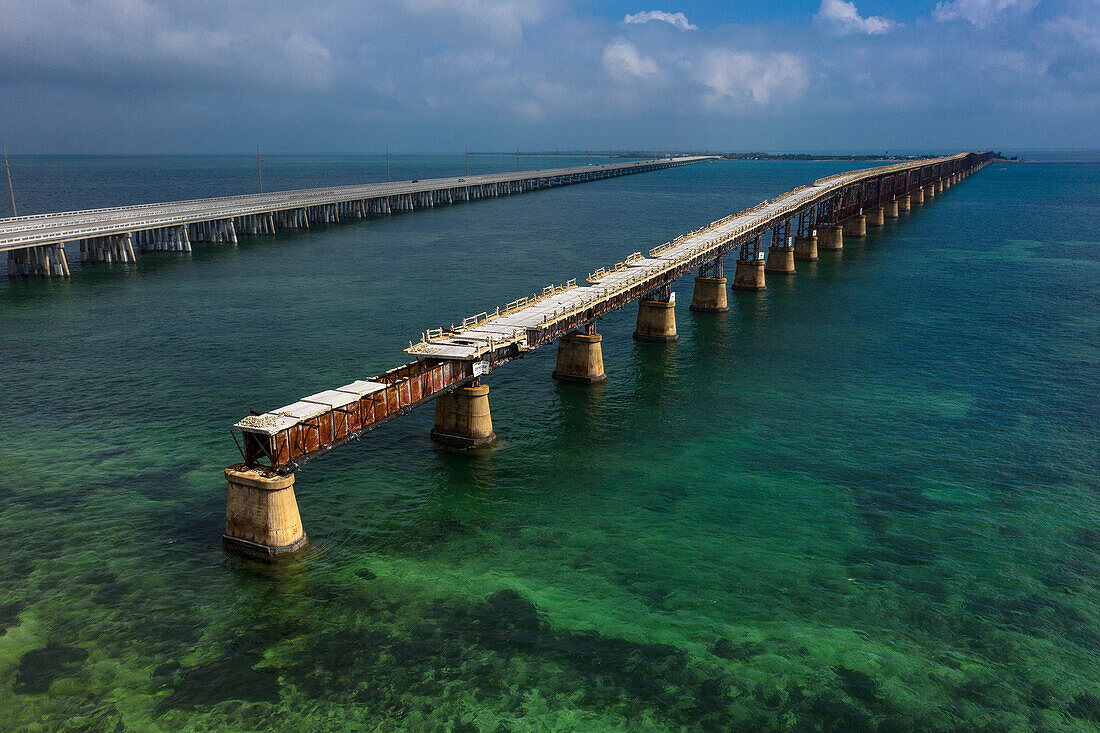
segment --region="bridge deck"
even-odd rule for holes
[[[704,155],[666,159],[602,164],[479,175],[275,192],[33,215],[0,219],[0,251],[4,251],[170,227],[356,201],[366,201],[383,198],[522,182],[543,182],[547,185],[555,185],[579,178],[607,177],[704,161],[713,159]]]
[[[342,444],[453,389],[471,383],[494,368],[582,328],[610,312],[672,283],[675,279],[811,209],[827,201],[842,207],[832,214],[840,219],[860,212],[860,198],[854,205],[845,195],[873,182],[880,197],[884,180],[903,180],[915,188],[980,162],[976,153],[961,154],[848,172],[821,179],[651,249],[646,257],[638,251],[610,268],[600,268],[588,276],[586,287],[573,282],[545,288],[541,294],[519,299],[503,307],[462,320],[462,325],[428,330],[405,350],[417,360],[389,372],[339,388],[336,400],[331,391],[307,397],[292,405],[245,418],[234,425],[234,433],[243,436],[242,454],[248,466],[267,466],[286,473]],[[919,170],[916,182],[908,174]]]
[[[699,260],[714,259],[743,238],[754,236],[849,184],[867,177],[869,172],[878,175],[889,171],[928,165],[932,160],[917,163],[860,170],[819,180],[814,185],[794,190],[761,205],[719,221],[651,251],[648,258],[635,253],[609,271],[601,268],[586,279],[592,287],[576,287],[573,282],[546,291],[542,297],[531,299],[499,312],[481,314],[460,328],[430,330],[421,335],[421,341],[405,351],[414,356],[466,360],[477,360],[513,344],[528,349],[543,344],[543,339],[528,339],[529,331],[551,331],[574,316],[620,299],[623,295],[640,288],[647,293],[662,284],[671,276],[678,277],[684,269],[695,268]],[[961,154],[941,160],[956,160]]]

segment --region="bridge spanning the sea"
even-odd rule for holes
[[[819,250],[842,250],[846,237],[865,237],[868,227],[884,227],[885,220],[931,200],[989,163],[993,153],[967,153],[831,175],[729,216],[589,274],[581,286],[574,279],[446,326],[427,329],[405,350],[414,360],[387,372],[302,398],[293,404],[243,418],[232,427],[244,462],[225,469],[228,484],[225,546],[270,559],[290,555],[308,544],[293,489],[296,471],[306,463],[434,400],[435,406],[434,440],[457,448],[482,448],[495,442],[485,377],[497,368],[551,343],[558,343],[555,379],[593,384],[606,379],[597,322],[608,314],[638,300],[635,339],[664,342],[677,340],[675,301],[670,285],[681,276],[696,272],[691,310],[702,314],[728,311],[724,255],[737,251],[733,289],[764,291],[767,276],[790,276],[796,273],[796,262],[817,260]]]
[[[693,156],[457,177],[357,185],[254,194],[25,216],[0,219],[0,252],[8,252],[8,273],[12,276],[70,277],[66,244],[78,245],[81,258],[85,263],[127,263],[135,261],[138,252],[161,251],[190,252],[193,242],[236,243],[238,235],[272,235],[284,229],[308,229],[312,226],[501,196],[714,160],[709,156]]]

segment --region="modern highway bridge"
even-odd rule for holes
[[[723,256],[737,250],[734,289],[764,290],[767,275],[794,275],[796,260],[817,260],[819,250],[841,250],[845,237],[862,237],[872,227],[931,199],[989,163],[993,153],[968,153],[835,174],[717,221],[613,265],[596,269],[581,286],[573,280],[462,320],[460,325],[427,329],[405,350],[414,360],[390,371],[305,397],[290,405],[245,417],[232,427],[244,462],[226,469],[228,484],[225,545],[270,559],[301,550],[307,543],[293,489],[295,471],[304,464],[428,402],[435,401],[434,440],[461,448],[478,448],[495,442],[486,387],[480,380],[492,370],[541,347],[558,342],[555,378],[587,383],[605,380],[597,321],[611,312],[639,300],[635,338],[668,342],[677,338],[672,282],[693,271],[697,272],[691,310],[704,313],[728,311]]]
[[[83,262],[132,263],[140,251],[191,251],[192,242],[237,242],[238,234],[274,234],[281,229],[307,229],[311,226],[494,197],[713,160],[707,155],[480,175],[276,192],[46,214],[0,219],[0,252],[7,251],[9,276],[70,276],[65,243],[78,243]]]

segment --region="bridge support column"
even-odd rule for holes
[[[602,356],[602,336],[595,333],[571,333],[559,338],[556,368],[552,375],[556,380],[589,384],[606,381]]]
[[[818,240],[815,234],[810,236],[794,236],[794,259],[797,261],[818,261]]]
[[[63,244],[49,244],[19,249],[9,250],[7,269],[9,277],[23,276],[60,277],[70,277],[70,272]]]
[[[900,212],[906,212],[911,210],[911,199],[909,195],[905,195],[899,197],[896,202],[897,210]]]
[[[842,223],[843,229],[844,236],[866,237],[867,217],[864,215],[857,215],[846,220]]]
[[[432,440],[448,446],[465,449],[491,446],[497,439],[493,429],[488,399],[489,387],[478,383],[466,387],[462,387],[436,398],[435,424],[431,434]]]
[[[695,312],[712,313],[723,313],[729,311],[726,287],[728,280],[724,277],[714,277],[696,276],[694,283],[694,288],[692,302],[689,309]]]
[[[739,259],[737,262],[734,280],[732,288],[736,290],[751,291],[762,291],[766,289],[765,275],[764,273],[765,261],[761,259]]]
[[[933,183],[929,185],[924,187],[923,191],[925,199],[929,200],[935,197],[936,193],[936,187]]]
[[[641,299],[639,303],[639,307],[634,338],[641,341],[658,342],[665,342],[678,340],[675,317],[675,300],[666,301]]]
[[[885,218],[891,218],[896,219],[899,215],[899,201],[896,199],[884,203],[883,209]]]
[[[844,233],[844,228],[840,225],[817,225],[818,250],[837,251],[843,249]]]
[[[937,195],[938,194],[944,192],[944,182],[941,178],[935,185]]]
[[[866,225],[873,227],[883,227],[885,223],[885,208],[880,206],[869,209],[866,214]]]
[[[223,535],[223,544],[229,549],[270,560],[284,557],[307,547],[308,539],[303,529],[293,487],[295,475],[279,476],[241,465],[224,469],[228,483],[225,531]]]
[[[919,188],[910,195],[911,203],[914,204],[924,204],[924,188]]]
[[[795,254],[794,247],[789,245],[773,246],[768,248],[766,264],[764,270],[767,273],[783,275],[791,275],[795,274]]]

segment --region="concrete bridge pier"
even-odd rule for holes
[[[694,285],[693,298],[689,309],[694,312],[711,313],[723,313],[729,311],[726,285],[728,281],[724,276],[715,277],[697,276]]]
[[[919,205],[924,203],[924,188],[919,188],[910,195],[911,203]]]
[[[886,202],[883,207],[884,214],[885,218],[896,219],[899,215],[899,201],[896,199]]]
[[[842,222],[844,236],[866,237],[867,221],[867,217],[861,214],[849,218]]]
[[[736,290],[749,291],[762,291],[766,289],[765,272],[765,259],[738,259],[732,288]]]
[[[885,211],[884,207],[880,206],[867,210],[866,216],[866,225],[873,227],[883,227],[885,224]]]
[[[896,207],[899,212],[907,212],[911,210],[911,199],[910,195],[902,195],[896,201]]]
[[[50,244],[13,250],[9,250],[7,268],[9,277],[71,277],[63,244]]]
[[[650,297],[640,299],[636,327],[633,336],[636,340],[651,342],[666,342],[675,341],[679,338],[676,327],[675,312],[675,298],[669,293],[658,293],[650,293]]]
[[[89,263],[126,263],[136,261],[131,233],[93,238],[81,241],[80,249],[82,256],[82,261]]]
[[[936,182],[936,194],[944,192],[944,182],[942,179]]]
[[[289,555],[305,548],[309,541],[303,529],[294,491],[294,474],[280,475],[261,469],[251,469],[243,465],[224,469],[227,480],[226,526],[222,541],[226,548],[264,559],[271,560]]]
[[[818,225],[817,229],[818,249],[828,251],[838,251],[843,249],[844,235],[844,229],[842,225]]]
[[[795,236],[793,241],[794,245],[794,259],[797,261],[816,261],[819,259],[818,254],[818,239],[816,235],[810,235],[808,236]]]
[[[693,296],[690,310],[694,312],[711,313],[723,313],[729,311],[726,287],[727,280],[724,276],[722,257],[718,257],[712,262],[701,265],[695,278]]]
[[[559,339],[556,366],[552,378],[562,381],[589,384],[606,381],[602,355],[602,336],[589,329],[586,333],[576,332],[568,334]]]
[[[796,271],[795,268],[795,249],[793,245],[785,244],[773,245],[768,248],[766,264],[765,263],[764,272],[772,274],[783,275],[794,275]]]
[[[935,197],[937,192],[935,184],[930,184],[924,187],[923,191],[925,199],[930,200]]]
[[[432,440],[451,447],[466,449],[491,446],[497,439],[492,424],[488,398],[489,388],[478,380],[468,386],[459,388],[436,398],[435,423],[431,433]]]

